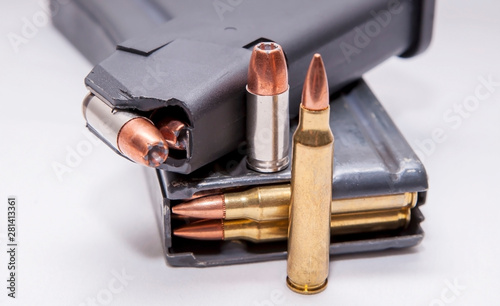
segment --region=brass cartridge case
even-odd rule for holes
[[[330,221],[330,231],[333,236],[349,234],[364,233],[405,228],[409,223],[411,216],[411,212],[409,208],[404,208],[400,209],[395,209],[355,213],[332,215]],[[287,235],[289,222],[288,219],[258,222],[246,219],[237,220],[223,221],[224,240],[229,240],[240,239],[252,241],[258,243],[282,240],[287,240]]]
[[[223,221],[224,240],[230,240],[239,239],[248,240],[259,243],[280,240],[284,240],[287,238],[288,228],[288,219],[286,219],[271,221],[258,222],[246,219],[237,220]]]
[[[290,199],[291,194],[290,189],[290,184],[285,185],[257,187],[246,191],[230,193],[226,193],[224,196],[225,208],[225,220],[240,219],[252,219],[257,221],[261,221],[283,219],[288,219]]]
[[[257,221],[264,221],[282,219],[287,219],[289,215],[291,191],[289,183],[284,185],[266,186],[257,187],[241,192],[232,192],[224,194],[225,211],[225,220],[246,219],[251,219]],[[332,214],[341,214],[357,212],[375,211],[389,209],[412,208],[416,205],[417,197],[417,192],[409,192],[407,193],[355,198],[339,199],[332,200],[331,211]]]
[[[320,292],[326,288],[329,269],[330,223],[331,213],[333,169],[333,136],[329,124],[329,106],[322,110],[308,110],[302,103],[300,111],[299,124],[293,136],[293,143],[291,193],[288,239],[287,284],[290,289],[296,292],[304,294],[312,294]]]
[[[407,227],[411,220],[411,209],[407,207],[403,207],[405,208],[374,211],[332,215],[331,220],[331,233],[333,236],[349,234],[355,234],[390,230],[403,229]]]

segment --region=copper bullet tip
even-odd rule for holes
[[[175,206],[172,209],[172,213],[182,215],[188,217],[204,219],[225,219],[225,206],[224,195],[214,195],[195,199]]]
[[[190,239],[203,240],[224,240],[223,220],[203,220],[202,221],[194,222],[184,227],[174,230],[174,235],[181,237]]]
[[[159,121],[156,125],[170,148],[180,150],[186,150],[187,144],[186,145],[187,140],[186,131],[187,133],[187,128],[186,124],[178,120],[174,119],[170,117],[166,117]]]
[[[329,93],[328,82],[326,73],[323,61],[320,54],[316,53],[313,57],[308,70],[305,81],[302,94],[302,106],[307,109],[313,111],[317,111],[326,109],[329,105]]]
[[[158,129],[147,119],[140,117],[138,117],[127,122],[121,129],[118,135],[118,149],[125,155],[137,163],[152,167],[158,167],[167,159],[169,151],[167,145]]]
[[[263,42],[256,45],[253,50],[249,64],[248,75],[248,90],[255,95],[268,96],[278,95],[288,90],[288,74],[285,57],[282,49],[279,44],[272,42]]]

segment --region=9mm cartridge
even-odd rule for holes
[[[275,172],[285,169],[289,164],[289,95],[288,74],[285,56],[280,45],[273,42],[258,43],[254,48],[251,57],[248,71],[247,100],[247,141],[249,147],[247,161],[249,168],[263,173]]]

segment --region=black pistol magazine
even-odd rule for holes
[[[217,1],[106,0],[74,0],[63,7],[53,20],[55,25],[95,66],[84,81],[90,91],[115,109],[135,111],[148,116],[158,108],[184,122],[187,126],[185,151],[172,155],[158,168],[180,173],[188,174],[236,149],[245,137],[245,89],[249,57],[253,46],[262,41],[273,41],[281,45],[286,55],[289,72],[291,117],[296,117],[304,78],[311,56],[317,52],[322,54],[328,76],[330,92],[334,92],[358,79],[366,72],[392,56],[410,57],[424,51],[430,42],[434,9],[434,0],[374,0],[338,1],[324,0],[311,2],[303,1],[233,1],[229,3]],[[109,145],[107,141],[89,126],[94,133]]]

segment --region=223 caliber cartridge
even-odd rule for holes
[[[279,185],[262,186],[254,187],[244,191],[219,193],[212,195],[208,195],[190,200],[172,207],[172,213],[188,218],[233,220],[238,219],[251,219],[257,221],[266,221],[284,219],[288,218],[291,195],[290,184],[277,184]],[[406,193],[367,197],[339,199],[332,200],[331,214],[346,214],[358,212],[368,212],[382,210],[404,209],[405,208],[410,209],[415,207],[417,199],[417,192],[408,192]]]
[[[302,86],[310,59],[316,51],[322,54],[329,79],[329,92],[334,92],[360,78],[364,73],[392,56],[410,57],[423,51],[430,42],[434,4],[434,0],[399,0],[343,1],[321,0],[312,2],[293,0],[267,1],[261,0],[243,1],[230,11],[219,11],[211,1],[199,1],[194,10],[192,1],[98,0],[74,0],[60,7],[60,12],[53,17],[54,24],[95,66],[85,79],[85,84],[90,92],[116,111],[134,112],[158,125],[166,116],[177,123],[162,125],[163,135],[180,135],[183,143],[169,143],[169,155],[157,168],[188,174],[233,151],[246,139],[246,85],[248,81],[248,67],[253,47],[262,42],[274,42],[282,46],[288,67],[290,118],[297,117]],[[100,130],[89,122],[89,128],[119,154],[125,156],[124,152],[107,140]],[[278,165],[270,168],[281,169],[287,161],[277,154]],[[256,165],[256,169],[266,171],[267,166]],[[148,147],[148,142],[135,147]]]
[[[272,241],[286,240],[288,236],[289,219],[281,219],[277,220],[260,222],[246,219],[230,220],[231,221],[215,220],[207,220],[195,221],[181,228],[174,230],[174,235],[180,237],[198,240],[235,240],[239,239],[248,240],[256,243],[260,243]],[[349,234],[404,229],[409,225],[410,219],[410,213],[409,209],[400,209],[398,210],[387,210],[331,215],[329,222],[330,230],[332,236],[344,235]]]
[[[314,294],[325,290],[328,283],[329,265],[329,250],[331,230],[331,219],[334,140],[330,125],[330,113],[328,83],[324,65],[320,54],[314,54],[305,79],[300,108],[298,124],[293,136],[293,144],[291,178],[291,194],[288,233],[288,240],[287,275],[286,282],[288,287],[295,292],[303,294]]]

